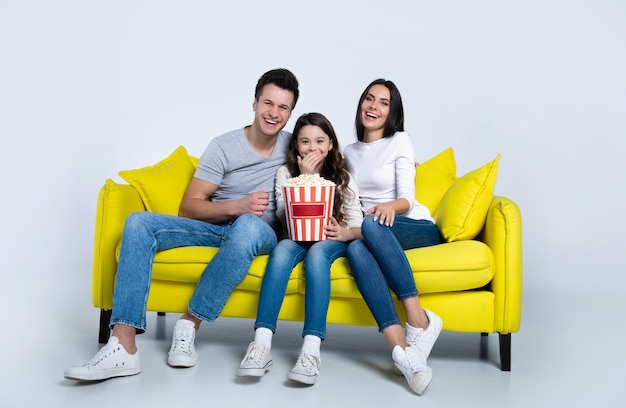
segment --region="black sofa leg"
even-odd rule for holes
[[[99,335],[98,339],[99,343],[103,344],[107,343],[110,336],[110,330],[109,326],[112,310],[104,309],[100,309],[100,318]]]
[[[507,334],[499,334],[500,362],[501,360],[501,371],[511,371],[511,333]]]

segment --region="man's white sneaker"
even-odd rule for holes
[[[392,352],[392,358],[394,362],[394,366],[404,375],[411,389],[418,395],[422,395],[432,380],[432,369],[427,366],[425,352],[419,348],[410,344],[407,348],[403,349],[399,346],[395,346]]]
[[[176,323],[173,332],[173,341],[168,356],[168,364],[173,367],[192,367],[196,365],[198,360],[198,356],[194,344],[196,330],[195,329],[195,325],[192,321],[184,319],[179,319]]]
[[[442,319],[430,310],[424,309],[425,312],[429,320],[429,325],[426,330],[419,328],[414,329],[410,332],[406,330],[406,342],[412,345],[415,345],[424,351],[427,359],[428,358],[435,343],[442,329]]]
[[[296,363],[290,371],[288,375],[288,379],[302,383],[312,385],[316,382],[321,364],[321,359],[319,355],[306,351],[302,351],[299,355]]]
[[[81,366],[73,367],[65,370],[64,377],[69,379],[87,381],[92,381],[103,380],[115,377],[128,376],[140,373],[140,366],[139,353],[129,354],[119,342],[118,337],[110,336],[109,340],[89,362]]]
[[[240,364],[238,371],[238,376],[251,376],[260,377],[264,375],[272,365],[271,351],[265,346],[254,342],[251,342],[248,347],[247,352]]]

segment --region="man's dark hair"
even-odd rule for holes
[[[260,77],[257,83],[255,91],[255,98],[257,101],[264,86],[268,84],[272,84],[284,89],[293,92],[294,98],[291,108],[294,108],[299,97],[299,90],[298,88],[299,84],[297,79],[293,73],[287,69],[283,68],[277,68],[279,69],[274,69],[267,72]]]

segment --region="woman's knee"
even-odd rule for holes
[[[365,240],[373,239],[377,236],[384,232],[389,230],[389,227],[385,225],[381,225],[379,222],[374,220],[374,215],[370,215],[365,218],[362,224],[361,229],[362,235]]]

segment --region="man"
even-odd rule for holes
[[[86,364],[65,370],[64,376],[70,379],[92,381],[140,373],[140,362],[134,336],[146,330],[146,304],[154,252],[183,246],[211,246],[220,248],[204,271],[188,305],[188,310],[175,324],[172,343],[168,356],[168,364],[175,367],[193,367],[198,359],[194,344],[195,334],[202,321],[214,321],[219,315],[233,290],[245,277],[252,261],[257,255],[269,253],[277,243],[277,234],[280,224],[275,215],[274,183],[276,171],[285,161],[290,134],[282,130],[287,123],[299,97],[298,81],[290,71],[285,69],[274,69],[263,74],[257,83],[253,105],[254,119],[251,125],[229,132],[212,140],[201,157],[196,171],[182,199],[178,217],[148,212],[133,213],[128,217],[125,224],[119,258],[111,319],[112,334],[107,344]]]

